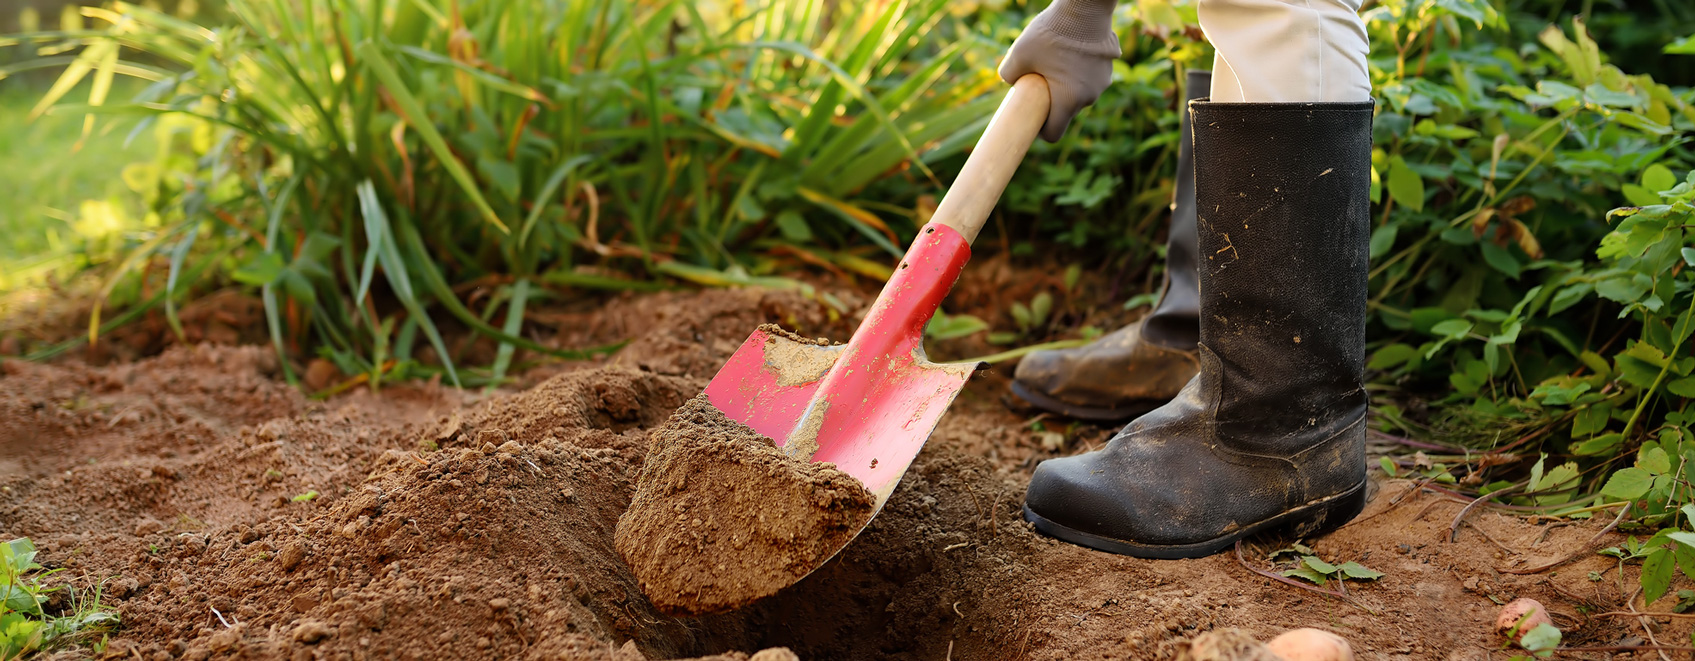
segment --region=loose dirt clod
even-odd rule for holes
[[[776,593],[823,564],[868,522],[875,506],[875,497],[857,480],[827,463],[807,463],[789,459],[766,437],[728,418],[701,396],[691,400],[650,436],[650,451],[629,509],[619,520],[615,535],[616,547],[655,606],[665,613],[698,615],[728,611]]]
[[[790,332],[775,324],[765,324],[758,328],[769,336],[765,350],[766,364],[777,373],[777,385],[787,387],[810,383],[823,378],[839,357],[840,351],[819,349],[830,345],[825,338],[812,339]]]

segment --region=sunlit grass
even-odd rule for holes
[[[150,212],[113,268],[102,270],[107,293],[150,272],[168,274],[142,301],[112,299],[111,307],[160,305],[174,328],[174,306],[201,280],[257,287],[277,350],[286,356],[320,355],[374,383],[406,368],[414,349],[429,345],[447,382],[465,383],[437,325],[447,320],[499,342],[502,356],[481,378],[499,381],[514,347],[567,358],[586,353],[546,346],[522,331],[525,305],[575,289],[651,286],[670,277],[693,281],[769,275],[772,246],[801,243],[825,249],[812,259],[848,264],[833,252],[868,242],[892,261],[916,228],[915,192],[936,193],[943,184],[930,165],[960,152],[988,120],[1000,84],[972,41],[932,43],[920,38],[944,21],[946,0],[876,0],[822,20],[835,4],[826,0],[782,0],[734,6],[712,19],[684,0],[492,0],[488,2],[345,0],[300,3],[231,0],[228,21],[192,22],[124,1],[82,10],[87,27],[0,39],[0,45],[61,53],[62,75],[32,106],[54,111],[73,142],[76,122],[95,112],[99,131],[141,117],[160,130],[160,148],[128,177]],[[103,92],[113,79],[134,78],[149,86],[140,96]],[[905,205],[870,189],[885,181],[908,181]],[[81,226],[97,232],[113,223],[96,207]],[[88,323],[92,340],[106,322],[98,305]]]
[[[135,196],[129,194],[120,173],[128,163],[146,158],[154,142],[146,131],[125,145],[130,122],[114,122],[95,132],[77,149],[82,133],[82,117],[52,114],[30,122],[30,110],[39,100],[44,89],[10,82],[0,82],[0,293],[39,282],[51,272],[62,276],[86,264],[85,233],[105,234],[122,229],[126,220],[140,217]]]

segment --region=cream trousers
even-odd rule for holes
[[[1362,0],[1200,0],[1198,10],[1200,25],[1216,51],[1211,89],[1213,102],[1353,102],[1369,100],[1371,91],[1367,62],[1370,41],[1358,13]]]

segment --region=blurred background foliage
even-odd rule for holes
[[[462,384],[499,383],[518,349],[573,358],[610,347],[551,347],[525,321],[526,308],[586,291],[648,290],[681,285],[807,287],[807,272],[877,284],[932,209],[1000,98],[994,64],[1042,0],[704,0],[240,0],[79,6],[40,1],[13,17],[0,47],[0,133],[10,204],[0,211],[0,289],[40,292],[43,281],[95,278],[101,299],[85,337],[18,350],[45,359],[140,315],[164,315],[201,293],[240,286],[262,298],[270,339],[289,364],[320,356],[370,382],[435,373]],[[1695,127],[1695,5],[1671,0],[1372,0],[1365,5],[1376,93],[1370,343],[1377,435],[1425,453],[1386,461],[1385,470],[1506,507],[1577,517],[1626,504],[1622,525],[1678,523],[1695,494],[1683,471],[1695,461],[1695,356],[1688,346],[1695,315],[1689,138]],[[1124,50],[1111,87],[1058,144],[1036,144],[977,249],[1036,269],[1071,263],[1062,287],[1009,305],[1013,322],[944,315],[934,334],[1020,344],[1097,334],[1088,315],[1059,315],[1083,270],[1109,283],[1110,305],[1133,309],[1153,302],[1173,181],[1183,73],[1211,65],[1192,0],[1144,0],[1120,6],[1115,21]],[[443,331],[480,333],[501,347],[491,363],[466,364],[443,343]]]

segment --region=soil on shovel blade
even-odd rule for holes
[[[775,593],[815,570],[857,533],[871,517],[877,500],[858,480],[827,463],[810,463],[789,458],[768,438],[727,417],[700,394],[678,410],[666,424],[650,434],[649,451],[634,498],[617,525],[615,541],[618,550],[655,606],[670,615],[697,615],[729,611]]]
[[[1090,551],[1040,536],[1018,517],[1024,489],[1039,460],[1096,449],[1116,430],[1019,415],[1002,405],[1005,365],[963,392],[877,517],[840,554],[789,588],[722,614],[675,618],[654,604],[618,551],[616,525],[637,497],[659,431],[759,323],[774,322],[817,336],[846,337],[854,322],[794,292],[716,291],[625,297],[583,312],[551,312],[568,347],[625,339],[631,343],[611,360],[533,370],[523,391],[491,398],[426,384],[392,385],[313,402],[285,384],[269,347],[192,347],[121,365],[0,363],[0,538],[31,537],[57,581],[85,590],[97,585],[124,620],[99,655],[130,659],[331,659],[460,657],[639,661],[645,659],[1173,659],[1201,633],[1234,627],[1264,641],[1292,627],[1319,627],[1348,639],[1362,659],[1505,659],[1493,625],[1500,603],[1529,596],[1547,605],[1568,646],[1676,645],[1690,638],[1690,620],[1668,617],[1673,597],[1645,605],[1635,598],[1639,565],[1596,555],[1595,548],[1626,542],[1605,520],[1540,522],[1450,497],[1426,484],[1375,474],[1376,491],[1366,511],[1350,525],[1305,543],[1326,562],[1358,562],[1385,575],[1322,594],[1274,579],[1268,555],[1295,540],[1265,539],[1197,561],[1145,561]],[[1010,285],[967,281],[947,309],[993,319]],[[1561,653],[1561,658],[1659,658],[1652,651]],[[963,357],[993,348],[942,344],[931,355]],[[1669,593],[1693,587],[1678,574]],[[48,610],[69,605],[62,590]]]

